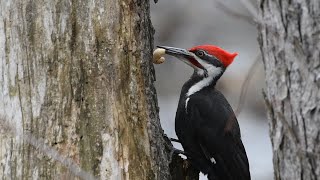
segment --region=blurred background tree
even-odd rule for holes
[[[258,5],[262,19],[259,28],[259,42],[263,56],[266,76],[266,82],[265,97],[267,104],[270,129],[270,135],[273,147],[273,159],[275,179],[302,180],[314,180],[320,178],[320,4],[319,0],[298,0],[282,1],[260,0]]]

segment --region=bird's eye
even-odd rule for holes
[[[196,54],[197,56],[202,57],[205,55],[205,52],[201,50],[199,51],[197,51]]]

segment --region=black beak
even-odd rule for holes
[[[190,66],[194,68],[198,68],[203,70],[206,71],[204,67],[194,58],[193,53],[185,49],[172,47],[164,46],[158,46],[156,47],[164,49],[166,50],[165,53],[172,56],[176,57],[180,60],[184,62]]]
[[[164,46],[158,46],[156,47],[164,49],[166,50],[166,54],[171,55],[177,57],[182,57],[186,59],[192,58],[193,57],[191,53],[190,51],[189,53],[189,51],[185,49],[172,47]]]

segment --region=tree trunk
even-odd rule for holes
[[[40,0],[0,0],[0,7],[0,107],[0,161],[0,177],[7,179],[72,179],[76,178],[92,179],[97,178],[114,180],[119,179],[169,179],[169,152],[162,137],[163,133],[160,127],[154,81],[154,71],[151,61],[153,42],[153,30],[150,20],[148,0],[93,0],[89,1],[67,0],[44,1]]]
[[[274,158],[273,156],[275,179],[297,180],[301,179],[310,180],[314,180],[319,179],[320,175],[320,67],[320,4],[319,0],[296,0],[282,1],[260,0],[260,14],[263,19],[260,26],[260,43],[265,67],[267,88],[266,89],[266,99],[269,115],[270,134],[273,147]]]

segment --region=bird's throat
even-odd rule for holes
[[[196,82],[191,86],[190,87],[188,90],[187,95],[186,93],[187,97],[189,97],[195,93],[200,91],[201,90],[206,87],[211,86],[214,79],[214,77],[210,76],[206,76],[208,77],[203,77],[200,81]]]
[[[218,69],[214,70],[216,71],[208,71],[206,75],[207,76],[200,76],[196,73],[194,73],[190,80],[185,84],[187,89],[186,96],[189,97],[194,94],[198,92],[207,87],[214,87],[217,81],[221,76],[222,74],[222,70]]]

